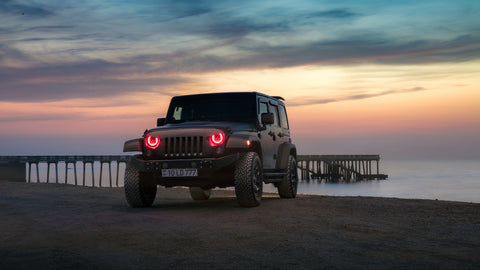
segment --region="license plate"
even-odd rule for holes
[[[173,169],[162,169],[162,177],[196,177],[198,176],[198,172],[197,168],[175,168]]]

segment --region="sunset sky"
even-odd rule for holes
[[[155,126],[156,118],[164,116],[171,96],[209,92],[256,91],[285,97],[293,139],[300,154],[379,154],[386,159],[405,158],[459,159],[480,157],[480,1],[258,1],[40,1],[0,0],[0,155],[107,154],[120,154],[125,140],[141,136],[144,130]]]

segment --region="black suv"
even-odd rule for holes
[[[281,198],[292,198],[296,197],[298,180],[296,159],[297,154],[295,145],[291,141],[287,116],[283,98],[270,96],[255,92],[244,93],[221,93],[178,96],[172,98],[166,117],[157,119],[157,127],[146,131],[142,137],[125,142],[123,152],[138,151],[143,153],[131,157],[126,167],[124,188],[127,201],[131,207],[146,207],[151,206],[155,198],[158,184],[166,187],[179,186],[188,186],[193,200],[208,200],[211,188],[234,186],[238,204],[247,207],[259,206],[262,197],[263,183],[273,183],[277,188]]]

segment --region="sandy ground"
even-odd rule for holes
[[[295,199],[279,199],[277,195],[265,195],[259,208],[242,208],[237,205],[233,192],[223,190],[214,192],[208,201],[192,201],[186,189],[160,189],[153,208],[134,209],[127,207],[122,188],[95,188],[48,184],[30,184],[14,182],[0,182],[0,269],[207,269],[438,269],[480,269],[480,204],[437,201],[357,197],[302,196]]]

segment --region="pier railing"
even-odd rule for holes
[[[57,183],[99,187],[106,186],[123,186],[123,175],[125,166],[131,155],[104,155],[100,156],[86,155],[77,155],[75,156],[0,156],[0,179],[12,180],[17,179],[23,181],[32,182]],[[300,180],[307,181],[314,180],[332,182],[351,182],[364,180],[387,179],[387,175],[379,173],[380,155],[298,155],[297,165]],[[108,182],[104,182],[104,176],[108,178]],[[104,171],[104,165],[109,169]],[[69,181],[69,174],[73,179]],[[60,166],[64,172],[59,171]],[[68,172],[73,169],[73,174]],[[77,166],[81,171],[77,171]],[[34,174],[32,177],[32,169]]]
[[[305,181],[316,180],[323,180],[329,182],[337,182],[341,181],[346,182],[352,182],[364,180],[380,180],[387,179],[389,175],[381,174],[379,172],[379,167],[380,155],[299,155],[297,158],[300,179]]]

